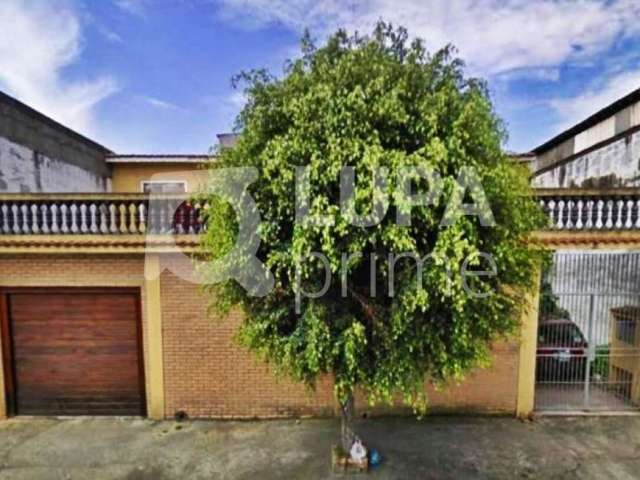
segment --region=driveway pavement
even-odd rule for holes
[[[329,470],[329,446],[336,440],[338,425],[334,419],[248,422],[213,421],[165,422],[124,419],[15,419],[0,423],[0,479],[92,479],[151,479],[155,480],[176,479],[318,479],[333,478]],[[527,423],[508,418],[430,417],[422,421],[405,418],[379,418],[360,421],[357,432],[384,456],[383,464],[367,477],[373,479],[514,479],[523,478],[566,479],[640,479],[640,417],[578,418],[546,418]]]

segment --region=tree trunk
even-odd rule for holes
[[[341,441],[342,447],[346,455],[349,455],[351,447],[355,440],[355,435],[353,429],[354,403],[353,393],[350,393],[344,402],[340,403],[341,411]]]

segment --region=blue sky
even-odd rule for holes
[[[339,27],[367,32],[379,17],[407,26],[411,34],[423,37],[432,50],[452,41],[467,63],[469,73],[487,78],[498,113],[506,121],[510,135],[508,149],[526,152],[568,126],[640,86],[640,2],[633,0],[388,0],[348,1],[254,0],[0,0],[0,88],[46,114],[100,142],[119,153],[205,153],[215,142],[215,134],[229,131],[242,104],[242,95],[231,88],[230,77],[244,69],[265,67],[280,74],[284,60],[295,55],[301,31],[307,26],[319,42]]]

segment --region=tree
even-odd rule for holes
[[[259,70],[242,74],[247,102],[236,123],[240,134],[236,147],[222,150],[214,168],[253,167],[260,173],[248,189],[261,215],[257,256],[273,274],[274,286],[265,296],[253,296],[234,279],[207,286],[215,310],[224,313],[238,306],[245,316],[237,336],[242,344],[294,379],[312,387],[320,375],[333,374],[336,396],[342,408],[342,443],[347,452],[353,439],[352,418],[354,392],[362,391],[370,403],[403,401],[420,413],[426,409],[425,383],[441,384],[461,378],[471,368],[487,364],[492,340],[516,332],[527,289],[532,288],[541,253],[529,239],[529,233],[541,225],[542,214],[530,196],[527,174],[505,156],[501,147],[506,132],[495,114],[484,81],[465,76],[464,67],[451,46],[429,55],[420,40],[410,41],[406,31],[380,22],[370,36],[351,35],[339,30],[319,49],[304,36],[301,58],[289,63],[281,79]],[[234,243],[238,228],[234,206],[211,194],[202,253],[210,259],[223,259]],[[342,180],[355,173],[352,195],[345,195]],[[325,216],[324,221],[295,218],[300,208],[311,216]],[[422,203],[406,194],[406,185],[427,198]],[[485,274],[463,275],[461,268],[485,270]]]
[[[540,287],[540,291],[539,310],[541,317],[548,317],[570,319],[571,317],[569,311],[561,307],[559,303],[560,297],[553,292],[552,285],[548,278],[543,275]]]

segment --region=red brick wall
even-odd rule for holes
[[[317,392],[310,396],[305,389],[284,379],[276,380],[270,369],[236,344],[232,338],[240,319],[237,313],[226,319],[210,318],[206,312],[206,302],[197,286],[174,275],[171,270],[180,271],[180,261],[174,258],[165,258],[161,285],[165,366],[166,416],[172,416],[176,411],[183,410],[193,417],[249,417],[282,416],[302,414],[326,414],[336,411],[331,382],[328,378],[318,384]],[[495,358],[491,368],[475,371],[462,384],[452,386],[442,391],[429,390],[430,407],[435,411],[515,412],[517,392],[518,350],[515,344],[501,344],[495,348]],[[372,413],[388,413],[390,408],[371,408]],[[357,407],[362,412],[370,408],[360,400]]]
[[[177,410],[185,410],[190,417],[266,417],[296,415],[326,415],[335,412],[332,381],[328,378],[320,382],[315,393],[309,394],[304,388],[285,379],[276,380],[269,368],[233,342],[232,337],[240,319],[237,315],[227,319],[213,319],[206,315],[206,303],[197,286],[170,272],[180,263],[184,268],[184,261],[171,257],[165,257],[162,265],[170,268],[162,273],[161,285],[164,352],[165,398],[165,414],[171,418]],[[117,286],[143,283],[144,256],[93,255],[89,256],[67,255],[0,256],[0,285],[11,286]],[[518,350],[514,344],[498,346],[492,368],[475,372],[463,383],[440,392],[429,392],[431,410],[515,412],[517,390]],[[145,351],[147,346],[145,308],[142,307]],[[376,408],[372,412],[388,412],[389,408]],[[369,410],[360,401],[359,411]],[[142,288],[143,306],[145,300]]]
[[[518,346],[514,343],[495,345],[493,350],[494,354],[491,366],[485,369],[478,369],[467,375],[463,382],[453,382],[445,388],[436,389],[432,386],[428,387],[427,393],[429,413],[502,413],[515,414],[517,397],[518,363]],[[386,414],[405,412],[409,414],[412,410],[399,404],[393,407],[382,405],[370,407],[363,397],[358,397],[356,406],[359,413]]]
[[[333,386],[329,378],[319,382],[313,395],[308,394],[304,387],[283,379],[276,379],[269,368],[235,343],[232,338],[240,319],[236,313],[226,319],[214,319],[206,315],[206,303],[197,286],[176,276],[168,269],[161,274],[161,289],[165,367],[165,411],[167,416],[173,416],[176,411],[183,410],[191,417],[266,417],[333,413]],[[169,267],[175,266],[175,259],[166,259],[162,266]]]

